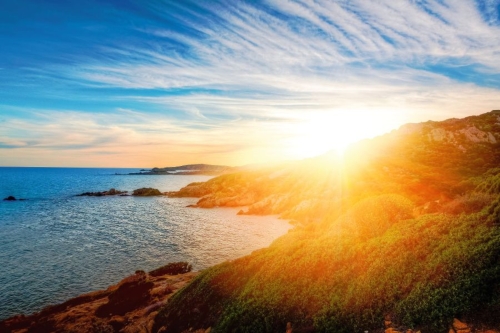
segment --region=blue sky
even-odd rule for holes
[[[202,162],[235,165],[311,156],[362,138],[384,133],[404,123],[480,114],[500,107],[500,0],[471,1],[461,0],[308,1],[304,0],[218,1],[0,1],[0,165],[109,166],[149,167]]]

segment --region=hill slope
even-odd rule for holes
[[[220,176],[205,183],[191,185],[171,195],[201,197],[197,206],[248,206],[247,213],[269,214],[274,212],[303,224],[276,241],[268,248],[257,251],[246,257],[219,265],[203,272],[186,288],[174,297],[156,318],[154,331],[166,326],[169,332],[211,327],[213,332],[284,332],[287,322],[293,323],[294,331],[325,332],[343,332],[384,330],[383,317],[391,318],[400,325],[424,332],[445,332],[456,316],[479,327],[484,326],[500,328],[500,167],[500,112],[491,112],[480,116],[408,125],[382,137],[361,142],[351,148],[342,160],[330,155],[275,167]]]
[[[409,197],[418,206],[439,200],[442,205],[473,189],[476,184],[474,177],[500,165],[500,111],[494,111],[482,115],[444,121],[405,125],[398,130],[377,138],[360,142],[349,149],[341,159],[333,153],[310,159],[271,167],[233,173],[214,178],[204,183],[193,183],[177,192],[169,193],[175,197],[201,197],[196,206],[205,208],[225,206],[233,207],[247,206],[246,214],[279,214],[284,218],[297,220],[303,223],[321,220],[340,213],[331,211],[351,204],[374,194],[397,193]]]

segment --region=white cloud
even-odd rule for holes
[[[285,143],[301,133],[299,124],[325,115],[346,112],[379,112],[383,110],[402,115],[398,121],[424,121],[431,118],[436,120],[482,113],[498,107],[500,100],[498,88],[483,87],[473,82],[460,82],[441,74],[426,69],[429,65],[459,72],[476,65],[476,72],[485,77],[500,74],[500,27],[495,23],[498,18],[498,0],[486,0],[484,14],[480,13],[474,2],[465,0],[421,1],[365,0],[268,0],[264,6],[257,7],[242,3],[230,3],[226,8],[214,7],[210,2],[200,3],[211,16],[210,22],[184,17],[176,17],[192,30],[200,32],[196,36],[181,33],[168,26],[139,29],[157,38],[147,46],[105,47],[101,51],[112,59],[88,62],[77,68],[58,67],[57,72],[95,87],[106,86],[125,88],[165,89],[182,88],[188,93],[152,97],[135,93],[113,98],[123,102],[137,102],[169,110],[161,115],[123,108],[107,115],[78,112],[41,112],[35,122],[8,120],[8,126],[0,130],[0,142],[16,135],[16,130],[29,134],[25,144],[33,148],[64,149],[64,145],[104,151],[119,151],[122,146],[137,153],[145,146],[161,146],[164,152],[188,155],[229,157],[230,153],[262,149],[261,160],[273,155],[272,150],[279,151]],[[186,50],[182,53],[170,46],[169,39],[181,44]],[[183,112],[182,116],[173,116],[171,112]],[[161,15],[169,16],[160,8],[156,8]],[[270,147],[262,148],[266,141]]]

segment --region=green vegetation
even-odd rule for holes
[[[175,295],[156,317],[155,329],[165,326],[172,332],[211,327],[213,332],[285,332],[286,322],[291,322],[295,331],[306,330],[314,332],[353,332],[383,330],[384,315],[390,314],[401,326],[428,332],[446,332],[453,318],[461,318],[467,322],[500,327],[500,175],[500,154],[496,143],[468,141],[458,131],[453,142],[435,142],[429,138],[435,129],[460,130],[472,127],[498,129],[496,114],[489,113],[480,117],[426,124],[418,131],[403,136],[397,133],[360,143],[349,151],[343,161],[326,156],[268,169],[221,176],[178,193],[201,194],[200,206],[237,206],[244,202],[249,206],[248,213],[270,214],[275,213],[298,220],[301,224],[266,248],[245,257],[204,270],[188,287]]]

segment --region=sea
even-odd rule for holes
[[[211,176],[195,175],[127,175],[140,169],[86,168],[44,168],[0,167],[0,320],[22,313],[29,314],[40,310],[47,305],[59,303],[83,293],[106,288],[138,270],[148,271],[171,262],[186,261],[193,265],[194,270],[202,270],[219,263],[249,254],[253,251],[267,246],[292,227],[289,223],[274,216],[247,216],[237,215],[238,209],[226,208],[201,209],[186,207],[196,202],[196,198],[112,196],[97,197],[75,196],[84,192],[106,191],[112,188],[129,191],[144,187],[152,187],[163,191],[175,191],[192,182],[208,181]],[[2,201],[9,196],[26,199],[22,201]]]

